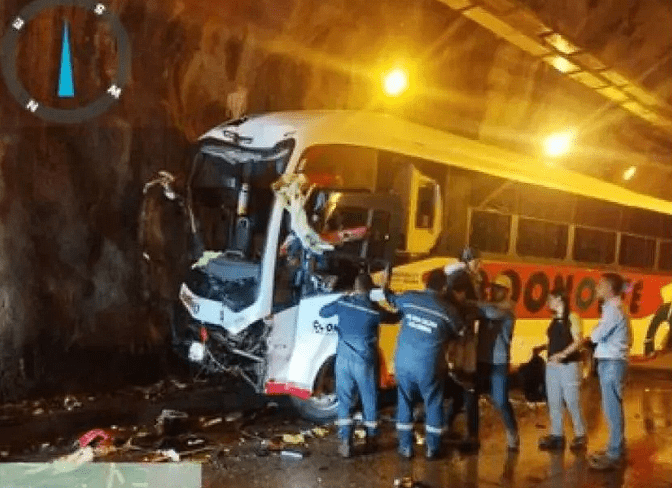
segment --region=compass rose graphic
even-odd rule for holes
[[[130,75],[131,54],[128,35],[120,21],[103,3],[86,0],[36,0],[23,8],[6,29],[0,47],[2,74],[10,93],[25,110],[47,121],[61,123],[79,123],[102,114],[121,98]],[[60,22],[60,58],[58,64],[57,84],[52,92],[56,94],[56,102],[61,102],[53,106],[28,90],[17,68],[17,63],[21,45],[28,36],[28,28],[38,15],[49,11],[56,12],[59,7],[73,7],[84,10],[86,15],[92,15],[96,22],[106,22],[111,40],[116,46],[116,68],[108,85],[91,101],[86,100],[76,85],[75,66],[78,61],[85,62],[76,56],[77,52],[88,53],[87,49],[74,50],[71,24],[64,19]],[[67,108],[60,107],[67,101]]]

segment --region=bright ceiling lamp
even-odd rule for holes
[[[575,137],[574,133],[570,131],[565,131],[567,132],[557,133],[546,138],[544,145],[545,151],[548,156],[555,157],[559,157],[565,155],[571,150]]]
[[[624,172],[623,176],[624,180],[628,181],[629,180],[634,176],[636,172],[636,167],[634,166],[632,166],[627,169]]]
[[[395,68],[385,74],[383,80],[383,88],[386,94],[393,97],[399,96],[407,90],[409,85],[409,80],[408,73],[404,70],[400,68]]]

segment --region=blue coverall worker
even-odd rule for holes
[[[402,457],[409,458],[413,455],[413,403],[418,393],[424,402],[427,458],[432,459],[439,456],[443,423],[443,380],[440,367],[445,365],[443,346],[445,341],[457,337],[464,326],[456,309],[440,297],[445,287],[446,277],[442,270],[434,270],[430,274],[426,290],[421,292],[413,291],[395,295],[386,290],[386,300],[400,312],[402,319],[401,329],[398,336],[395,363],[395,371],[398,389],[397,426],[399,445],[399,453]]]
[[[478,394],[489,393],[494,406],[499,411],[506,428],[507,445],[510,450],[517,451],[519,447],[519,439],[517,423],[509,397],[508,373],[510,360],[510,350],[515,322],[515,318],[509,298],[512,287],[511,279],[502,273],[495,277],[491,285],[491,291],[490,302],[477,304],[482,314],[478,330],[478,352],[476,396],[472,399],[467,398],[467,410],[473,409],[477,415],[467,417],[476,424],[469,426],[469,432],[478,432]]]
[[[362,402],[364,426],[367,432],[367,443],[370,451],[373,447],[378,433],[377,373],[378,369],[378,335],[381,315],[386,316],[386,311],[370,300],[369,293],[373,286],[372,278],[367,274],[359,274],[355,280],[354,293],[346,294],[335,301],[323,307],[320,311],[320,317],[338,316],[338,341],[335,368],[338,417],[337,422],[340,442],[339,453],[344,457],[351,457],[353,425],[352,411],[358,392]]]

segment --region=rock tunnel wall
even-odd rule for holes
[[[118,105],[104,115],[84,124],[69,126],[44,123],[19,108],[2,84],[0,97],[0,401],[50,389],[59,390],[105,386],[118,381],[130,381],[150,364],[141,358],[153,357],[151,373],[159,375],[172,367],[165,351],[168,334],[167,317],[143,297],[138,226],[143,184],[162,168],[183,178],[188,167],[188,146],[200,133],[230,117],[231,100],[242,101],[248,112],[311,108],[382,108],[377,96],[377,62],[408,58],[418,62],[427,87],[411,104],[384,107],[421,122],[489,140],[499,140],[505,128],[513,133],[536,121],[564,116],[553,105],[558,94],[571,101],[574,89],[549,68],[536,63],[434,0],[372,2],[361,0],[318,2],[304,0],[240,1],[172,0],[114,0],[107,5],[119,16],[132,40],[132,80]],[[47,99],[60,48],[56,16],[40,17],[19,61],[19,72]],[[75,55],[84,80],[79,87],[92,93],[104,85],[113,48],[104,46],[104,33],[75,12],[64,9],[58,13],[70,17]],[[159,214],[156,205],[150,204],[153,226],[148,232],[159,260],[168,263],[180,256],[183,237],[175,216]],[[158,301],[176,296],[177,286],[176,268],[159,269],[152,294]],[[26,1],[7,0],[0,5],[0,24],[4,29]],[[576,116],[601,102],[583,92],[581,101],[572,103]]]

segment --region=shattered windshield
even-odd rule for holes
[[[243,260],[259,261],[261,255],[273,196],[271,185],[284,171],[292,152],[293,141],[285,141],[268,150],[254,150],[207,140],[202,145],[195,161],[189,183],[190,199],[198,231],[202,239],[205,251],[227,251]]]

